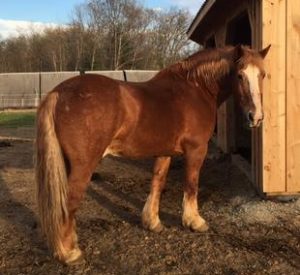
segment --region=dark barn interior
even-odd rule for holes
[[[234,139],[232,143],[232,149],[233,153],[240,154],[244,158],[251,164],[251,130],[248,128],[246,119],[242,111],[238,105],[234,101],[230,105],[233,109],[234,119],[228,122],[234,124],[230,127],[235,130]],[[237,45],[239,44],[251,46],[252,44],[252,37],[250,22],[249,17],[247,12],[245,11],[230,21],[227,27],[226,40],[226,45]]]

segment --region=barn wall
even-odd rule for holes
[[[263,101],[265,116],[263,127],[263,178],[263,192],[267,193],[286,192],[286,11],[286,1],[276,0],[270,1],[262,1],[263,23],[262,31],[263,33],[263,47],[272,44],[271,49],[265,60],[265,65],[267,76],[264,81],[264,88]]]
[[[299,70],[300,62],[300,5],[299,0],[289,0],[287,3],[287,73],[287,114],[287,123],[286,127],[287,133],[286,135],[287,139],[287,150],[286,154],[287,166],[287,178],[286,180],[288,192],[300,192],[300,68]]]

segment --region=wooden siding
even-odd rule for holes
[[[300,67],[300,5],[299,0],[288,0],[287,3],[287,76],[287,127],[286,131],[287,145],[287,153],[286,157],[287,163],[287,177],[286,181],[287,187],[286,186],[288,192],[300,192]]]
[[[262,1],[262,11],[263,25],[262,29],[263,35],[263,47],[272,44],[271,49],[265,60],[265,64],[267,75],[264,81],[263,94],[263,101],[265,116],[263,127],[263,192],[267,193],[278,192],[286,192],[286,151],[285,147],[286,141],[286,55],[286,1],[278,0]]]

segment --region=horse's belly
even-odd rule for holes
[[[119,157],[123,156],[122,150],[123,152],[122,148],[112,147],[114,146],[109,146],[109,148],[108,146],[104,152],[103,157],[107,156],[108,155],[116,156]]]
[[[122,141],[124,142],[118,141],[113,141],[106,149],[102,157],[109,155],[121,157],[136,158],[140,158],[160,156],[173,155],[179,155],[183,153],[182,148],[175,142],[156,143],[137,141],[131,140],[130,142]]]

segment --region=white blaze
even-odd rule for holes
[[[255,107],[256,109],[254,113],[253,112],[254,119],[254,123],[255,123],[263,118],[262,110],[261,95],[259,85],[259,74],[260,72],[258,67],[250,64],[247,67],[243,72],[245,73],[248,79],[249,83],[251,96]]]

